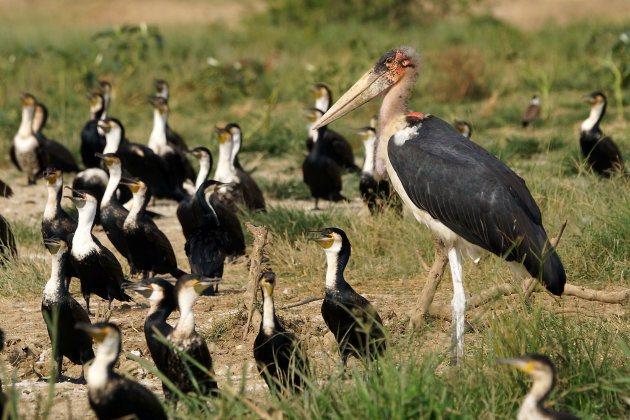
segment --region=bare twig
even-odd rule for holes
[[[582,286],[578,286],[566,283],[564,291],[564,296],[574,296],[586,300],[597,301],[605,303],[626,305],[630,300],[630,289],[627,289],[619,291],[606,291],[590,289]]]
[[[433,237],[434,247],[434,251],[435,255],[433,264],[428,273],[426,282],[422,292],[418,300],[416,307],[410,316],[410,327],[417,328],[423,325],[427,316],[438,286],[443,276],[448,260],[447,252],[443,244],[438,238]]]
[[[565,229],[567,225],[567,220],[565,220],[561,226],[561,227],[556,237],[555,237],[550,240],[550,245],[551,243],[552,247],[557,248],[557,247]]]
[[[424,269],[425,272],[429,272],[430,268],[426,262],[417,248],[415,249],[415,253],[420,263]]]
[[[313,297],[306,299],[296,303],[290,304],[284,306],[279,308],[281,310],[288,309],[300,306],[305,305],[312,302],[321,300],[325,299],[322,297]]]
[[[269,230],[263,226],[255,226],[248,222],[246,224],[247,229],[254,237],[254,241],[251,256],[251,262],[249,272],[245,306],[248,313],[248,318],[243,333],[243,338],[245,338],[249,332],[256,307],[257,299],[258,282],[263,271],[265,271],[264,262],[264,249],[269,241]]]

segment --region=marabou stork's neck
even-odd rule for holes
[[[204,153],[201,157],[199,161],[199,172],[198,172],[195,184],[195,190],[199,189],[199,188],[207,179],[210,173],[211,169],[210,157]]]
[[[337,291],[346,283],[343,274],[350,257],[350,250],[343,246],[338,252],[330,251],[326,251],[327,263],[326,281],[325,286],[326,290]]]
[[[101,206],[108,204],[114,195],[119,184],[121,180],[122,174],[122,170],[120,164],[115,163],[108,167],[109,171],[109,177],[107,185],[101,201]]]
[[[606,103],[604,102],[598,102],[591,106],[589,117],[585,120],[583,122],[581,126],[581,132],[588,132],[593,130],[593,129],[597,130],[599,128],[599,124],[605,113]]]
[[[267,336],[271,336],[276,328],[275,310],[273,296],[269,295],[265,292],[263,292],[263,316],[262,325],[263,331]]]
[[[32,123],[35,109],[35,105],[33,104],[22,108],[22,116],[21,123],[18,130],[18,137],[25,137],[29,136],[33,133],[32,130]]]
[[[157,108],[154,109],[153,128],[149,138],[148,147],[158,154],[161,152],[161,149],[167,146],[166,130],[167,118],[167,112],[160,113],[160,112]]]
[[[63,183],[60,177],[57,177],[54,184],[48,184],[47,187],[48,196],[43,216],[43,220],[52,220],[60,213],[61,209],[60,203],[62,198],[62,185]]]
[[[398,82],[388,89],[385,95],[380,109],[378,121],[378,139],[376,149],[376,170],[379,175],[385,174],[385,162],[387,162],[387,144],[391,136],[402,129],[406,126],[405,118],[409,112],[408,105],[411,94],[415,83],[419,75],[420,62],[415,62],[413,66],[406,67],[405,73]]]

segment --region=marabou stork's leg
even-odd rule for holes
[[[452,363],[456,364],[459,359],[463,359],[464,355],[464,340],[465,318],[466,297],[463,285],[462,262],[461,254],[455,247],[448,249],[448,254],[453,284],[452,315]]]

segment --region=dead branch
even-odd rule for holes
[[[430,268],[422,256],[417,248],[414,251],[420,263],[425,271],[425,272],[429,272]]]
[[[627,289],[619,291],[606,291],[590,289],[582,286],[578,286],[570,284],[565,284],[564,295],[567,296],[574,296],[585,300],[596,301],[611,304],[617,304],[626,305],[630,300],[630,289]]]
[[[429,310],[437,289],[442,278],[448,261],[448,256],[445,248],[442,242],[438,238],[433,237],[435,255],[433,264],[428,273],[426,282],[415,308],[410,316],[410,328],[417,328],[424,324],[426,318],[429,313]]]
[[[321,300],[325,299],[322,297],[313,297],[306,299],[296,303],[290,304],[288,304],[278,309],[283,310],[305,305],[312,302]]]
[[[567,220],[565,220],[561,226],[561,227],[556,237],[555,237],[550,240],[550,244],[551,244],[553,248],[557,248],[557,247],[565,229],[567,225]]]
[[[248,318],[243,333],[243,338],[245,338],[249,332],[252,322],[252,318],[256,312],[258,282],[262,273],[268,268],[263,264],[265,263],[264,248],[270,242],[269,231],[265,226],[255,226],[248,222],[246,224],[247,230],[254,236],[253,248],[251,254],[251,260],[248,278],[248,282],[245,301],[245,308],[248,314]]]

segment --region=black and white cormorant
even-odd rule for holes
[[[167,359],[168,353],[168,345],[158,339],[159,335],[165,338],[172,332],[173,328],[166,320],[175,309],[177,305],[174,293],[174,286],[166,280],[159,278],[148,279],[146,285],[139,283],[131,283],[130,289],[135,291],[146,297],[150,303],[150,307],[145,319],[144,328],[144,333],[147,345],[156,367],[161,372],[166,374]],[[166,401],[171,399],[171,390],[163,383],[162,387]]]
[[[237,124],[231,123],[224,127],[216,127],[216,131],[219,139],[219,156],[216,170],[214,175],[214,179],[227,185],[223,186],[219,193],[220,198],[236,212],[239,206],[244,206],[252,210],[265,210],[265,201],[262,192],[251,176],[243,170],[238,159],[238,154],[240,150],[242,141],[242,132]]]
[[[260,286],[263,298],[263,315],[258,334],[254,342],[253,351],[259,373],[266,382],[270,390],[279,387],[294,391],[302,391],[304,386],[304,375],[308,374],[308,361],[295,336],[281,325],[275,314],[273,294],[276,278],[275,273],[267,271],[262,274],[260,281]]]
[[[183,189],[182,185],[186,179],[193,181],[195,178],[195,174],[191,164],[186,155],[186,150],[181,150],[171,145],[167,140],[166,128],[169,110],[167,101],[163,98],[157,96],[149,98],[149,103],[153,106],[154,110],[153,127],[149,137],[148,146],[154,153],[162,158],[166,164],[168,172],[168,177],[171,189]]]
[[[62,361],[64,356],[76,365],[83,365],[95,357],[92,347],[92,339],[85,332],[75,329],[75,323],[91,323],[88,314],[70,294],[66,285],[70,263],[68,245],[64,238],[53,237],[44,239],[44,243],[52,258],[51,275],[44,288],[42,296],[41,312],[46,323],[53,351],[53,358],[57,361],[58,373],[57,381],[62,379]],[[78,382],[84,382],[83,368]]]
[[[123,275],[121,265],[111,251],[102,245],[98,239],[93,236],[92,231],[96,214],[97,204],[95,197],[88,193],[79,191],[66,187],[72,191],[72,195],[67,197],[71,199],[77,208],[79,215],[78,225],[72,240],[71,255],[72,264],[81,284],[81,292],[85,300],[88,313],[89,309],[90,295],[95,294],[103,299],[108,300],[110,309],[113,298],[123,302],[132,300],[122,289]]]
[[[326,130],[326,126],[318,129],[312,129],[314,143],[313,147],[303,162],[302,167],[303,179],[309,188],[311,195],[315,201],[314,209],[318,210],[318,199],[325,199],[335,202],[347,200],[341,193],[342,187],[341,171],[339,166],[333,159],[329,157],[327,152],[330,148],[330,144],[320,138]]]
[[[472,130],[472,129],[469,123],[465,121],[461,120],[455,120],[454,122],[454,126],[461,135],[469,139],[471,138]]]
[[[123,233],[128,246],[128,256],[135,269],[143,273],[144,278],[158,274],[168,273],[177,278],[185,274],[182,270],[178,269],[177,262],[171,243],[165,235],[145,212],[147,203],[146,199],[147,187],[142,180],[129,180],[125,179],[121,182],[130,188],[133,194],[133,204],[123,224]]]
[[[103,96],[97,93],[92,93],[87,96],[90,107],[90,120],[84,126],[81,132],[81,144],[80,151],[83,163],[86,168],[100,167],[100,160],[95,157],[95,153],[102,153],[106,143],[104,136],[99,133],[97,124],[105,111],[105,105]]]
[[[40,131],[36,132],[33,131],[33,122],[37,101],[31,94],[23,94],[21,99],[22,105],[22,118],[21,123],[10,150],[10,154],[12,161],[19,170],[26,173],[27,179],[29,185],[34,184],[37,178],[41,176],[43,172],[49,165],[60,169],[66,172],[77,172],[78,168],[71,153],[61,144],[53,140],[46,138]]]
[[[310,108],[306,110],[307,112],[307,117],[309,121],[307,125],[308,135],[306,142],[307,149],[311,152],[317,135],[319,140],[323,139],[327,143],[327,147],[322,152],[335,161],[341,169],[346,169],[354,172],[358,172],[359,168],[354,162],[354,157],[352,147],[348,141],[342,136],[327,127],[321,127],[321,130],[314,130],[313,126],[321,117],[325,112],[316,108]]]
[[[225,258],[230,254],[230,239],[229,232],[221,225],[216,212],[212,205],[211,197],[221,184],[214,180],[207,180],[197,190],[195,200],[202,212],[202,216],[197,225],[186,237],[185,250],[188,259],[192,274],[209,278],[221,279],[223,275]],[[203,294],[215,294],[218,290],[218,282],[215,287],[209,287]],[[210,194],[210,200],[206,195],[208,190]]]
[[[322,84],[315,84],[312,89],[312,91],[315,101],[314,108],[318,109],[325,113],[332,105],[332,95],[330,89],[326,85]]]
[[[77,328],[89,334],[98,344],[95,358],[88,370],[87,383],[89,404],[99,420],[109,420],[127,418],[136,418],[140,420],[168,420],[161,404],[156,396],[149,390],[139,383],[120,375],[113,370],[121,349],[121,333],[119,328],[111,323],[84,324],[77,324]]]
[[[37,134],[41,133],[43,129],[46,125],[48,118],[48,110],[46,106],[40,103],[36,103],[32,123],[32,128],[33,132]]]
[[[400,212],[402,211],[402,203],[395,194],[388,179],[382,176],[380,180],[376,180],[375,173],[376,130],[372,127],[364,127],[358,131],[363,141],[365,152],[364,163],[362,168],[359,188],[363,201],[366,203],[371,214],[382,212],[385,206],[389,206]]]
[[[179,351],[169,348],[164,350],[168,355],[164,357],[167,362],[166,375],[183,393],[196,392],[202,395],[212,394],[217,395],[218,387],[214,376],[212,359],[207,345],[203,338],[195,331],[195,323],[193,309],[194,304],[200,294],[215,282],[200,279],[194,275],[186,275],[179,278],[175,286],[175,294],[180,313],[180,317],[174,329],[168,334],[167,338]],[[185,359],[179,352],[184,352],[204,367],[205,372]]]
[[[540,211],[523,180],[508,167],[477,144],[463,137],[449,124],[434,116],[408,112],[408,100],[420,70],[420,57],[412,47],[399,47],[388,52],[317,122],[316,127],[328,124],[377,96],[384,96],[379,116],[379,128],[376,159],[376,169],[379,174],[387,172],[394,188],[418,221],[428,226],[444,244],[448,253],[454,287],[453,306],[454,337],[457,358],[464,355],[463,341],[466,299],[462,273],[462,255],[478,259],[484,251],[489,251],[511,262],[511,266],[516,273],[524,274],[523,266],[531,276],[541,280],[552,294],[562,295],[566,277],[560,258],[550,244],[543,225]]]
[[[98,122],[99,129],[104,133],[106,140],[106,145],[102,154],[114,153],[120,158],[123,167],[130,175],[144,180],[149,187],[152,194],[158,198],[171,198],[177,201],[183,199],[186,195],[181,187],[174,191],[169,184],[168,171],[165,161],[157,155],[148,147],[138,144],[129,142],[125,136],[125,131],[121,122],[113,118],[109,118]]]
[[[588,163],[599,175],[606,178],[610,177],[611,173],[617,171],[622,172],[624,167],[623,159],[620,150],[610,137],[603,135],[599,125],[606,111],[607,101],[605,95],[600,92],[593,92],[586,99],[591,108],[589,116],[581,125],[580,136],[580,144],[582,152]]]
[[[529,105],[525,110],[522,119],[522,127],[526,127],[530,124],[539,116],[540,112],[540,101],[538,96],[534,95],[531,100]]]
[[[166,126],[166,137],[169,144],[180,152],[185,153],[188,149],[187,145],[183,139],[178,133],[171,129],[167,121]],[[169,95],[169,88],[168,84],[165,80],[155,79],[156,96],[165,99],[168,103]],[[192,174],[193,172],[192,165],[188,170]],[[192,179],[194,175],[190,175]]]
[[[15,239],[10,226],[9,222],[0,214],[0,266],[4,265],[5,262],[11,258],[15,258],[17,255],[17,248],[15,243]]]
[[[525,397],[517,415],[517,420],[579,420],[578,416],[565,412],[560,412],[548,409],[543,406],[543,401],[550,393],[555,383],[555,371],[552,363],[548,357],[543,355],[533,354],[535,355],[528,355],[518,358],[499,358],[498,362],[511,365],[531,376],[534,382],[531,388]]]
[[[199,170],[193,187],[188,190],[189,196],[178,204],[176,214],[179,222],[182,228],[182,231],[185,237],[196,227],[203,215],[200,207],[196,202],[196,192],[203,182],[207,180],[212,169],[213,161],[211,152],[206,147],[197,147],[187,152],[199,160]]]
[[[112,86],[108,81],[102,80],[98,80],[98,93],[103,99],[103,111],[99,119],[104,120],[108,117],[108,113],[111,100],[111,96]]]
[[[350,355],[361,358],[374,359],[385,350],[386,345],[381,318],[369,301],[355,291],[344,279],[344,271],[351,254],[351,245],[344,231],[337,228],[327,228],[320,231],[310,231],[309,233],[318,234],[322,237],[308,239],[316,242],[325,252],[327,259],[327,267],[325,289],[325,296],[321,309],[322,316],[328,327],[334,335],[338,343],[344,367]]]

